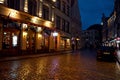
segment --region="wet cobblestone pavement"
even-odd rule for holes
[[[116,63],[114,62],[104,62],[96,61],[96,59],[94,53],[89,51],[84,51],[86,52],[78,52],[65,54],[49,56],[29,58],[25,59],[9,61],[1,61],[0,64],[0,80],[120,80],[120,72],[118,68]]]

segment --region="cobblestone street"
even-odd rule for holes
[[[94,51],[91,51],[87,50],[85,51],[81,51],[72,53],[68,53],[59,55],[46,56],[30,58],[14,60],[6,61],[1,61],[0,64],[0,80],[120,80],[120,71],[119,71],[116,63],[114,62],[104,62],[96,61],[95,55]]]

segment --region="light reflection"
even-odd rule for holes
[[[25,64],[21,66],[23,67],[20,68],[19,76],[20,74],[22,79],[23,80],[28,77],[28,75],[30,72],[31,71],[30,64],[26,63],[28,64],[23,63]]]
[[[117,67],[119,70],[120,72],[120,65],[117,61],[116,63]]]
[[[37,65],[37,69],[35,73],[38,74],[42,74],[42,72],[43,72],[46,65],[46,62],[48,61],[43,60],[39,61],[39,63]]]
[[[50,73],[51,75],[55,75],[55,73],[56,73],[59,66],[59,62],[58,58],[54,59],[54,61],[53,59],[51,68]]]
[[[14,72],[17,72],[17,68],[18,69],[20,64],[18,63],[20,62],[13,62],[12,66],[11,67],[11,71],[12,71],[10,75],[11,75],[12,78],[17,78],[18,75]]]

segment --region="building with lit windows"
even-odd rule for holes
[[[108,16],[108,18],[103,15],[102,22],[103,20],[103,37],[102,42],[103,40],[103,45],[107,46],[111,46],[118,47],[120,46],[120,12],[119,14],[120,10],[120,1],[119,0],[115,0],[114,6],[114,10],[111,14],[109,18]]]
[[[44,52],[57,51],[66,50],[70,50],[71,48],[71,42],[70,44],[71,38],[71,8],[71,0],[0,0],[0,42],[0,54],[5,55],[16,55],[35,53]]]

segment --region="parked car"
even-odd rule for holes
[[[97,60],[110,61],[115,61],[115,57],[114,55],[115,51],[115,48],[113,47],[106,46],[102,46],[98,48],[97,51]]]
[[[120,49],[116,49],[115,53],[114,53],[116,61],[117,62],[118,62],[120,66]]]

